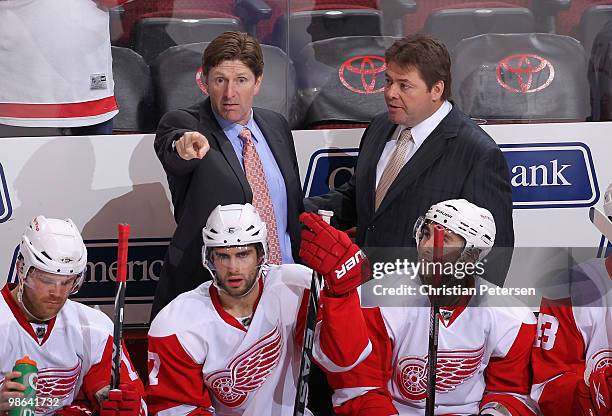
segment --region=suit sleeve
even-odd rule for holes
[[[332,219],[332,225],[343,230],[348,229],[357,225],[356,194],[356,176],[354,173],[346,183],[324,195],[309,197],[304,200],[305,211],[310,212],[315,212],[320,209],[329,210],[334,212]],[[359,158],[366,158],[371,156],[362,154],[361,150],[364,141],[370,131],[372,122],[364,132],[361,138],[357,165],[359,165]]]
[[[151,414],[176,415],[213,415],[211,398],[203,380],[202,365],[195,361],[184,349],[176,334],[162,337],[148,336],[149,383],[146,392],[147,401]]]
[[[178,140],[185,132],[194,131],[198,131],[198,119],[188,111],[184,110],[176,110],[166,113],[162,118],[158,126],[154,143],[154,147],[159,160],[170,179],[174,176],[182,176],[190,174],[193,171],[200,161],[199,159],[194,159],[187,161],[182,159],[172,147],[173,141]]]
[[[514,243],[514,235],[512,211],[512,189],[510,181],[508,165],[499,147],[492,145],[472,168],[464,183],[461,196],[471,202],[490,211],[494,218],[496,226],[496,233],[494,245],[499,250],[494,250],[489,256],[485,279],[489,281],[502,286],[510,265]]]
[[[89,402],[94,410],[100,408],[96,398],[96,393],[105,387],[110,385],[110,380],[112,364],[113,338],[109,336],[106,343],[100,360],[92,366],[84,377],[81,392]],[[143,384],[133,366],[126,348],[122,342],[122,357],[120,371],[121,384],[130,384],[140,397],[142,403],[141,414],[147,414],[146,406],[143,401],[144,395],[144,389]]]
[[[578,382],[582,381],[585,368],[585,343],[575,321],[570,300],[566,299],[554,300],[543,299],[541,304],[536,338],[532,352],[532,358],[534,377],[534,384],[532,390],[532,396],[538,403],[544,415],[571,416],[573,398]]]
[[[513,416],[531,416],[535,414],[531,400],[529,396],[531,382],[529,369],[531,350],[536,329],[534,323],[523,322],[518,329],[515,327],[500,336],[497,343],[501,348],[495,348],[485,372],[486,390],[480,405],[481,409],[486,403],[497,402],[505,406]],[[510,344],[510,348],[505,353],[502,346]]]

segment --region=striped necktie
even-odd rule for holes
[[[377,210],[391,185],[404,165],[405,163],[406,156],[410,151],[414,144],[410,129],[408,127],[402,131],[397,140],[395,148],[392,155],[383,172],[376,189],[375,202],[375,210]]]
[[[275,215],[262,163],[253,141],[251,131],[246,127],[240,132],[239,137],[243,142],[243,161],[246,178],[252,190],[253,198],[253,205],[262,219],[266,223],[267,229],[268,251],[268,264],[282,264],[282,259]]]

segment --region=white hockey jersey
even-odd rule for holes
[[[318,323],[315,341],[315,358],[327,370],[330,383],[335,390],[334,399],[335,410],[338,415],[350,414],[360,406],[350,402],[362,400],[372,392],[386,388],[390,393],[395,407],[400,415],[424,415],[427,383],[428,336],[429,330],[430,306],[428,298],[417,293],[405,296],[399,306],[360,308],[356,292],[344,299],[321,297],[323,302],[322,323]],[[436,387],[436,415],[464,415],[477,414],[483,405],[490,402],[499,402],[511,410],[513,415],[533,415],[533,404],[529,398],[530,383],[528,370],[531,346],[534,338],[536,318],[529,309],[509,299],[497,299],[492,303],[489,294],[461,298],[462,306],[440,309],[444,318],[440,318]],[[384,415],[395,414],[387,410],[376,412],[372,410],[371,415]],[[362,326],[366,327],[370,344],[364,339]],[[486,283],[476,278],[475,288]],[[415,281],[407,280],[408,284],[414,285]]]
[[[2,84],[0,91],[0,124],[30,127],[73,127],[97,124],[112,119],[118,112],[114,91],[108,12],[98,4],[110,6],[122,3],[127,0],[1,0],[0,5],[0,77]]]
[[[580,264],[571,270],[570,274],[563,275],[553,282],[542,301],[538,318],[538,327],[532,355],[534,378],[532,397],[537,401],[544,415],[571,416],[573,399],[577,383],[587,383],[593,370],[612,365],[612,256],[605,259],[593,259]]]
[[[147,402],[152,413],[161,412],[165,415],[206,414],[214,408],[214,416],[240,415],[249,416],[275,415],[279,416],[292,414],[296,391],[296,381],[299,370],[304,325],[311,275],[311,270],[299,265],[283,265],[265,268],[259,283],[261,291],[248,329],[222,308],[216,287],[209,282],[204,283],[194,290],[181,294],[160,312],[153,321],[149,333],[149,385],[147,389]]]
[[[0,384],[4,381],[5,375],[11,371],[16,361],[27,355],[37,363],[38,372],[37,397],[43,406],[36,408],[36,414],[48,415],[65,406],[76,401],[94,411],[99,406],[94,394],[110,383],[113,327],[111,320],[101,312],[79,303],[68,300],[57,316],[49,321],[44,337],[39,340],[32,326],[26,319],[9,291],[9,285],[5,285],[1,292],[0,303]],[[143,385],[124,352],[121,368],[121,382],[133,384],[137,392],[143,397]],[[147,411],[143,401],[142,414]]]

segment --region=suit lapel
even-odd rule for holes
[[[229,164],[236,176],[245,192],[247,201],[252,198],[252,192],[247,180],[243,169],[236,155],[236,153],[231,143],[217,122],[212,112],[209,97],[204,102],[200,109],[201,120],[200,125],[200,129],[209,140],[213,142],[210,147],[217,147]]]
[[[456,117],[456,113],[453,108],[451,111],[426,139],[417,151],[403,167],[390,187],[379,208],[374,214],[374,218],[388,206],[409,186],[418,179],[421,174],[441,157],[445,151],[448,144],[448,140],[457,136],[458,128]]]

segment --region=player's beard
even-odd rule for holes
[[[238,298],[246,296],[253,288],[255,286],[257,278],[259,274],[259,270],[260,266],[257,266],[253,271],[249,273],[249,277],[241,276],[243,279],[243,284],[238,288],[231,287],[227,282],[233,277],[229,276],[223,279],[217,279],[216,285],[230,296]]]

